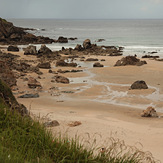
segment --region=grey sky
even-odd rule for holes
[[[41,18],[70,19],[102,19],[100,18],[107,19],[128,19],[135,18],[133,19],[140,18],[152,18],[163,19],[163,0],[0,0],[0,17],[5,18]]]

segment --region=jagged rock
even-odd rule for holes
[[[75,63],[68,63],[63,60],[58,60],[56,63],[56,67],[60,66],[63,67],[77,67],[77,64]]]
[[[148,87],[145,81],[141,80],[135,82],[131,85],[130,89],[148,89]]]
[[[56,81],[54,82],[60,83],[69,84],[69,79],[65,77],[61,76],[57,76],[59,75],[55,76],[52,78]]]
[[[47,47],[45,46],[47,45],[41,45],[41,47],[38,51],[39,56],[41,54],[51,54],[53,52]]]
[[[60,125],[58,121],[56,120],[52,120],[54,121],[45,122],[44,125],[46,127],[52,127],[59,126]]]
[[[35,93],[37,94],[25,94],[17,97],[20,98],[38,98],[39,96],[39,94]]]
[[[19,52],[19,48],[16,46],[10,45],[10,47],[9,45],[7,49],[8,51]]]
[[[75,48],[75,50],[80,51],[84,50],[83,49],[81,45],[77,44]]]
[[[149,107],[145,110],[143,110],[142,114],[141,112],[141,117],[158,117],[158,114],[157,114],[155,109],[153,107]]]
[[[50,69],[51,67],[51,66],[50,62],[45,62],[43,63],[39,63],[38,66],[39,68],[46,69]]]
[[[29,46],[26,48],[25,47],[24,55],[36,55],[37,53],[36,46],[31,45]]]
[[[83,47],[84,49],[88,49],[91,48],[91,43],[90,39],[86,39],[83,43]]]
[[[26,32],[27,28],[24,28],[16,27],[12,24],[14,23],[9,22],[4,19],[0,18],[0,44],[24,44],[35,43],[39,44],[37,43],[42,43],[46,44],[54,42],[54,40],[47,37],[38,36],[38,37],[30,33]]]
[[[0,79],[2,80],[9,85],[9,87],[15,86],[17,82],[13,72],[12,72],[6,62],[0,61]]]
[[[68,39],[64,37],[60,36],[57,41],[57,42],[62,43],[68,43]]]
[[[28,82],[28,87],[30,88],[34,88],[38,87],[42,88],[41,83],[37,81],[37,80],[32,77],[29,77]]]
[[[120,61],[119,59],[114,66],[119,66],[134,65],[140,66],[148,63],[145,62],[147,61],[140,61],[140,59],[138,59],[134,56],[125,56],[127,57],[123,57]]]
[[[104,67],[104,65],[100,64],[102,63],[97,62],[93,64],[93,67]]]
[[[90,58],[86,59],[86,61],[98,61],[98,59],[96,58]]]

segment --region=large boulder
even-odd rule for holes
[[[60,36],[57,41],[57,42],[62,43],[68,43],[68,38],[67,38]]]
[[[141,114],[142,117],[158,117],[158,114],[157,114],[155,109],[153,107],[149,107],[145,110],[143,110],[143,112]]]
[[[31,88],[38,88],[36,87],[42,88],[41,83],[36,80],[35,78],[31,77],[29,77],[28,82],[28,87]]]
[[[84,49],[88,49],[91,48],[91,43],[90,39],[86,39],[83,43],[83,47]]]
[[[148,87],[145,81],[141,80],[137,80],[139,81],[135,81],[131,86],[130,89],[148,89]]]
[[[57,76],[59,75],[55,76],[52,78],[56,81],[54,82],[60,83],[69,84],[69,79],[65,77],[61,76]]]
[[[10,47],[9,45],[7,49],[8,51],[19,52],[19,48],[16,46],[10,45]]]
[[[39,68],[46,69],[50,69],[51,67],[51,66],[50,62],[45,62],[43,63],[39,63],[38,66]]]
[[[119,59],[114,66],[119,66],[134,65],[141,66],[145,64],[147,64],[147,62],[145,61],[140,61],[140,59],[138,59],[134,56],[125,56],[127,57],[123,57],[120,61]]]
[[[41,45],[41,47],[38,51],[38,54],[51,54],[53,52],[47,47],[45,46],[47,45]]]
[[[104,67],[104,65],[100,64],[102,63],[97,62],[93,64],[93,67]]]
[[[27,47],[24,52],[24,55],[36,55],[37,53],[36,46],[31,45]]]

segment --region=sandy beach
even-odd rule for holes
[[[148,64],[141,66],[128,66],[114,67],[115,62],[124,56],[109,57],[111,56],[88,56],[92,58],[105,59],[105,61],[101,62],[105,67],[98,68],[93,68],[93,62],[83,62],[78,58],[73,61],[82,66],[77,68],[59,67],[55,67],[55,63],[53,61],[51,70],[57,71],[59,69],[66,70],[79,69],[84,72],[60,74],[70,79],[70,84],[52,83],[51,78],[55,75],[47,72],[49,71],[41,68],[42,74],[40,79],[36,73],[28,73],[26,77],[33,76],[42,84],[42,89],[39,93],[40,97],[28,99],[22,98],[17,98],[18,102],[24,104],[30,111],[32,115],[49,118],[51,120],[56,120],[61,124],[59,126],[51,128],[54,134],[60,132],[74,138],[76,134],[85,139],[88,139],[88,132],[91,139],[97,138],[97,145],[103,147],[107,146],[107,138],[112,137],[116,139],[124,140],[127,145],[132,146],[136,146],[144,151],[150,151],[156,159],[163,161],[162,151],[163,149],[163,141],[162,137],[163,133],[163,119],[162,115],[163,103],[163,63],[150,59],[145,59]],[[35,93],[39,91],[28,88],[27,82],[20,78],[18,78],[17,83],[19,90],[14,91],[14,95],[17,97],[22,94],[20,92]],[[153,106],[159,114],[159,118],[146,118],[140,116],[141,112],[149,106]],[[142,90],[129,90],[131,84],[138,80],[144,80],[150,89]],[[24,56],[22,51],[13,53],[20,55],[22,59],[29,60],[38,60],[35,56]],[[80,121],[81,125],[74,127],[69,127],[68,124],[73,121]],[[50,90],[53,86],[57,89]]]

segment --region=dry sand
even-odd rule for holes
[[[47,70],[40,70],[45,73],[40,77],[43,79],[36,79],[42,83],[43,88],[42,92],[39,93],[40,97],[35,99],[22,99],[18,98],[19,102],[24,104],[32,113],[41,117],[46,116],[52,120],[57,120],[60,124],[60,126],[51,128],[54,133],[60,131],[73,137],[77,134],[86,139],[88,139],[87,132],[91,136],[90,139],[96,137],[98,145],[105,147],[106,141],[108,137],[113,137],[124,141],[129,145],[135,145],[139,147],[144,151],[151,151],[154,157],[155,157],[163,162],[163,157],[162,153],[163,149],[163,118],[142,118],[140,115],[143,109],[145,109],[149,106],[154,106],[158,112],[163,111],[163,62],[159,62],[154,60],[146,59],[148,65],[139,66],[135,66],[113,67],[116,61],[123,57],[94,56],[90,56],[97,58],[107,60],[104,62],[100,62],[107,67],[99,68],[83,68],[84,72],[60,74],[70,78],[71,84],[59,84],[50,82],[51,78],[54,74],[47,73]],[[129,90],[130,85],[137,80],[145,80],[150,89],[147,90]],[[26,90],[30,92],[32,91],[27,87],[27,82],[23,82],[22,79],[18,79],[19,92]],[[82,124],[76,127],[69,127],[68,124],[72,121],[80,121]],[[37,59],[33,56],[25,56],[21,53],[16,53],[27,59]],[[52,87],[58,87],[58,90],[54,90],[53,97],[48,89]],[[37,78],[37,75],[33,74],[27,74],[27,76],[33,76]],[[75,93],[62,93],[62,91],[71,91]],[[52,70],[56,70],[60,68],[53,67]],[[16,97],[21,93],[15,92]],[[160,117],[163,113],[159,113]]]

